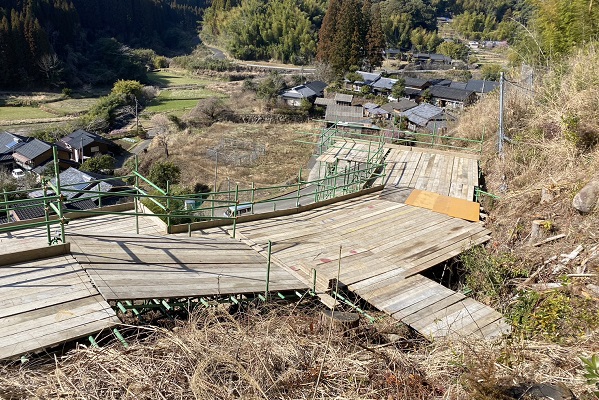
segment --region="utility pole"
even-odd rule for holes
[[[504,117],[503,119],[504,111],[504,91],[505,87],[504,82],[504,74],[502,71],[500,74],[500,88],[499,121],[498,148],[498,152],[502,157],[503,153],[504,129]]]

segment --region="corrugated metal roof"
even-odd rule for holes
[[[326,105],[324,106],[332,105],[336,104],[335,99],[329,98],[324,98],[318,97],[317,99],[316,97],[314,104],[319,105]]]
[[[401,113],[400,115],[406,118],[417,125],[421,126],[425,126],[429,121],[440,118],[443,114],[443,109],[440,108],[428,103],[423,103],[415,107]]]
[[[327,107],[325,116],[325,120],[331,122],[356,122],[367,123],[371,121],[363,115],[363,108],[355,106],[333,105]]]
[[[344,102],[351,103],[353,100],[353,95],[338,93],[336,93],[335,96],[334,100],[337,102]]]

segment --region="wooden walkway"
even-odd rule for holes
[[[267,267],[267,259],[245,244],[232,238],[224,231],[216,232],[198,237],[185,237],[137,235],[125,236],[119,235],[71,234],[71,251],[75,259],[82,265],[106,300],[123,300],[160,299],[259,293],[264,293],[266,289]],[[271,264],[268,289],[272,292],[305,289],[309,287],[279,266]]]
[[[135,234],[136,230],[135,217],[130,216],[112,215],[103,215],[89,218],[75,219],[71,220],[65,228],[67,236],[67,241],[69,241],[69,234],[74,233],[109,233],[114,232],[118,233]],[[0,233],[0,255],[12,253],[18,251],[37,249],[47,246],[47,232],[45,227],[41,227],[15,231],[7,233]],[[164,224],[155,217],[145,216],[139,218],[139,234],[164,235],[166,231]],[[51,226],[51,237],[60,237],[60,226],[57,224]]]
[[[317,271],[317,290],[326,290],[330,279],[335,279],[340,265],[339,281],[374,306],[407,323],[426,336],[469,335],[475,330],[485,338],[498,336],[508,329],[500,314],[488,307],[442,286],[420,275],[421,272],[452,258],[471,247],[489,240],[488,231],[480,225],[424,209],[386,200],[371,195],[365,198],[354,199],[296,215],[237,225],[237,232],[250,241],[264,248],[271,239],[274,259],[292,270],[301,272],[305,281],[310,282],[312,268]]]
[[[402,188],[407,187],[436,193],[447,196],[473,201],[475,188],[478,184],[478,157],[474,155],[438,151],[419,148],[391,145],[384,145],[388,152],[386,159],[387,166],[384,178],[377,179],[376,184],[384,184],[387,188],[392,187]]]
[[[92,334],[120,323],[114,311],[93,286],[89,277],[71,256],[60,256],[53,258],[0,267],[0,359],[7,358],[49,347]]]

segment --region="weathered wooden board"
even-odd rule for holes
[[[51,258],[0,267],[0,359],[13,357],[24,353],[36,351],[85,336],[116,325],[120,323],[115,313],[93,285],[89,277],[72,256],[60,256]]]

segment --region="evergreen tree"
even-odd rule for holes
[[[329,62],[332,55],[333,44],[335,39],[335,34],[337,30],[337,23],[341,8],[342,0],[330,0],[329,5],[326,12],[320,29],[318,35],[319,38],[317,51],[317,60],[325,62]]]
[[[370,68],[375,68],[381,66],[383,61],[383,52],[386,48],[386,44],[384,34],[382,30],[380,9],[377,5],[371,15],[371,20],[369,24],[369,29],[366,40],[367,44],[367,57]]]

